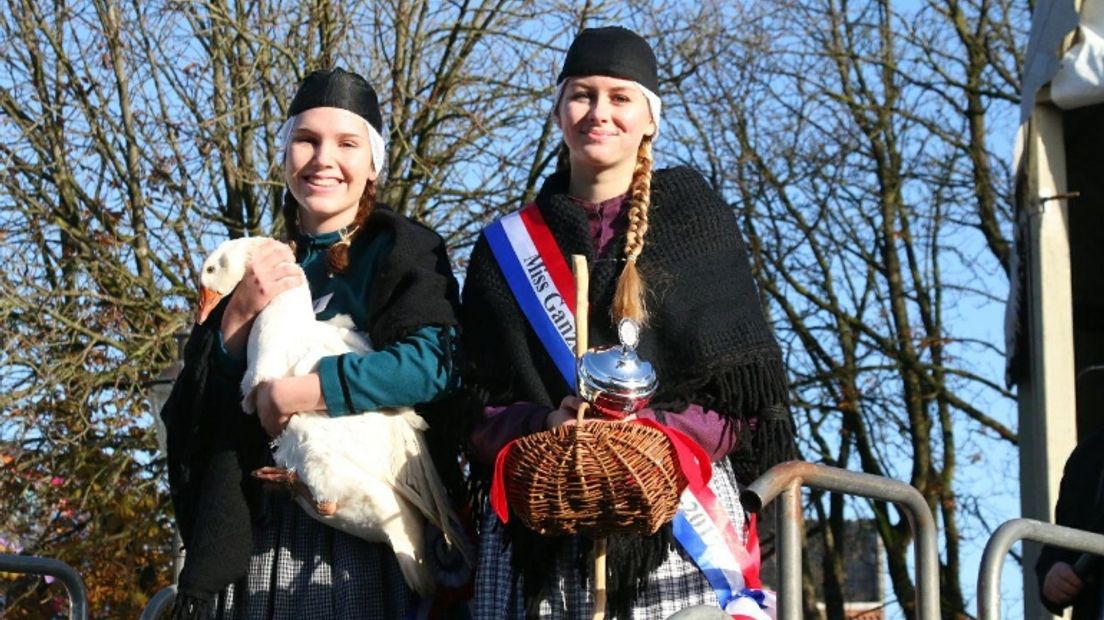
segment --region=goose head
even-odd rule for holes
[[[253,252],[258,245],[268,239],[267,237],[246,237],[228,240],[222,243],[204,261],[200,274],[198,292],[197,324],[202,324],[218,304],[221,299],[232,291],[242,279]]]

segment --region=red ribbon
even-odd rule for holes
[[[655,429],[663,433],[671,443],[675,453],[679,468],[687,478],[689,489],[694,492],[706,487],[712,477],[712,465],[708,455],[700,445],[687,435],[677,430],[650,419],[635,419],[629,423],[641,424]]]
[[[744,566],[743,573],[746,587],[753,589],[762,589],[762,584],[760,576],[761,558],[759,542],[759,538],[757,532],[757,519],[758,515],[755,513],[748,513],[749,522],[747,540],[747,562]]]
[[[712,477],[712,465],[706,452],[692,439],[682,432],[649,419],[634,419],[627,424],[635,423],[654,428],[665,435],[673,448],[678,466],[687,479],[689,489],[696,493],[705,488]],[[505,460],[519,439],[514,439],[502,447],[496,456],[489,501],[492,509],[504,525],[509,519],[509,512],[505,478]]]
[[[490,504],[495,513],[504,524],[508,522],[509,516],[508,501],[506,493],[504,477],[505,461],[510,451],[519,439],[514,439],[505,445],[498,453],[496,457],[491,489]]]

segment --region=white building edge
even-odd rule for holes
[[[1029,42],[1024,61],[1020,125],[1014,153],[1016,180],[1016,246],[1006,324],[1009,383],[1018,387],[1022,516],[1051,522],[1064,463],[1077,441],[1100,426],[1104,397],[1104,349],[1104,104],[1104,0],[1037,0],[1033,16]],[[1039,546],[1031,544],[1024,547],[1024,618],[1052,618],[1040,604],[1034,566]]]

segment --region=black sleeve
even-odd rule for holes
[[[1104,458],[1104,434],[1098,433],[1080,443],[1070,456],[1065,466],[1055,509],[1055,523],[1063,526],[1098,532],[1103,524],[1098,513],[1099,489]],[[1063,607],[1052,603],[1042,596],[1042,588],[1046,575],[1053,565],[1059,562],[1065,562],[1072,565],[1081,554],[1077,551],[1051,546],[1043,546],[1035,568],[1042,602],[1052,613],[1061,614]],[[1090,596],[1096,596],[1097,588],[1087,586],[1072,604],[1078,605]]]
[[[367,310],[370,335],[373,345],[380,349],[417,329],[427,326],[458,326],[459,287],[453,274],[443,239],[428,227],[398,215],[381,205],[370,221],[373,227],[389,231],[394,235],[392,249],[382,263],[371,284],[372,292]]]
[[[269,462],[266,438],[256,415],[245,415],[240,409],[237,382],[214,369],[219,343],[218,326],[226,301],[204,323],[194,328],[185,349],[185,364],[160,415],[166,426],[170,492],[177,524],[187,553],[179,584],[181,593],[205,599],[212,597],[222,587],[246,572],[251,548],[251,519],[260,515],[260,485],[250,477],[249,472]]]
[[[190,541],[195,520],[196,507],[204,464],[210,455],[213,432],[209,416],[203,416],[210,378],[217,373],[209,372],[218,336],[207,325],[195,325],[185,347],[184,365],[173,385],[171,393],[159,414],[166,428],[167,440],[167,466],[170,490],[177,526],[185,542]],[[208,320],[208,325],[221,316],[221,307]]]
[[[521,332],[513,313],[504,312],[500,306],[505,295],[506,284],[497,271],[497,266],[485,236],[481,233],[472,250],[465,279],[461,306],[462,342],[466,365],[464,374],[466,383],[469,387],[478,386],[482,397],[494,404],[511,402],[514,397],[512,387],[514,382],[513,369],[506,361],[509,351],[507,346],[518,346],[506,335]]]

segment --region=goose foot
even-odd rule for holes
[[[314,500],[315,511],[321,516],[327,517],[332,516],[337,512],[337,501],[322,501]]]
[[[330,500],[318,500],[314,498],[309,488],[301,480],[294,469],[267,466],[252,471],[253,477],[265,482],[277,484],[297,493],[315,508],[317,515],[325,517],[333,516],[337,511],[337,502]]]
[[[295,486],[299,481],[296,470],[277,467],[267,466],[256,469],[252,473],[253,477],[262,481],[288,486]]]

